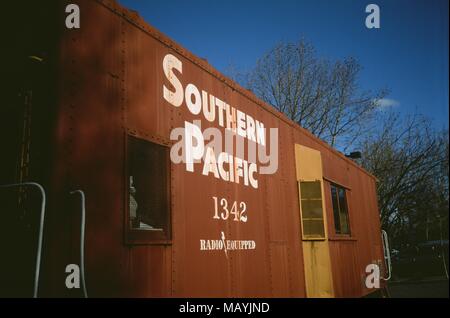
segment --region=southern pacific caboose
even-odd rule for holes
[[[7,10],[12,16],[2,51],[2,102],[0,106],[1,134],[0,199],[2,259],[0,296],[73,297],[87,295],[94,297],[360,297],[376,291],[366,284],[366,266],[380,266],[381,276],[386,275],[374,177],[350,160],[277,111],[147,24],[136,14],[109,0],[51,1],[44,7],[26,2],[15,3]],[[67,28],[68,4],[75,4],[80,10],[80,27]]]

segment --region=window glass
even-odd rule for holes
[[[339,206],[341,230],[342,234],[350,234],[350,231],[348,221],[348,212],[346,196],[346,192],[344,188],[340,188],[339,191]]]
[[[317,199],[321,200],[321,186],[320,181],[308,182],[303,181],[302,183],[301,181],[301,190],[302,198],[306,200]]]
[[[159,231],[167,231],[169,222],[169,207],[168,182],[169,165],[168,160],[168,148],[154,143],[128,136],[128,189],[129,225],[132,230]]]
[[[302,207],[303,217],[306,218],[322,218],[322,202],[319,198],[314,200],[302,200]]]
[[[341,229],[340,221],[340,217],[338,199],[337,188],[333,185],[331,185],[331,191],[332,203],[334,220],[335,228],[335,232],[338,234],[340,234],[340,227]]]
[[[335,234],[343,234],[348,235],[350,234],[350,230],[348,214],[348,209],[346,197],[346,190],[342,187],[340,187],[334,184],[330,185],[331,190],[331,194],[333,210],[334,221],[335,229]]]
[[[303,232],[303,236],[310,239],[313,238],[318,238],[320,239],[325,238],[324,224],[323,213],[322,200],[321,181],[299,181],[300,191],[301,213],[302,218]]]

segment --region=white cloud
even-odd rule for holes
[[[387,98],[384,98],[377,100],[376,103],[379,108],[384,109],[386,108],[399,106],[401,104],[396,100]]]

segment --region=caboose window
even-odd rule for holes
[[[168,148],[164,146],[130,136],[128,136],[128,225],[131,230],[135,230],[153,232],[160,232],[154,237],[163,238],[167,238],[169,230],[169,208],[170,206],[168,186],[169,182],[169,167]]]
[[[333,210],[335,230],[336,234],[342,234],[349,235],[350,233],[348,210],[346,195],[346,191],[345,189],[334,184],[330,184]]]
[[[303,237],[307,239],[324,239],[325,237],[323,212],[322,203],[322,198],[321,181],[299,181],[301,210],[301,214],[303,229]]]

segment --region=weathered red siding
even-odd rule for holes
[[[294,144],[298,143],[318,150],[322,153],[324,176],[350,189],[349,204],[352,240],[330,237],[330,249],[335,295],[339,297],[362,296],[368,292],[363,286],[365,265],[382,259],[379,218],[376,204],[375,179],[349,160],[240,87],[224,77],[203,60],[197,58],[145,23],[135,14],[108,0],[75,0],[82,10],[82,28],[64,31],[60,47],[60,85],[58,129],[56,133],[57,159],[53,181],[54,195],[69,187],[83,189],[87,196],[86,277],[90,296],[181,297],[185,296],[306,297],[297,184],[295,173]],[[130,245],[125,242],[124,233],[126,197],[125,152],[126,133],[171,146],[169,135],[172,129],[197,119],[183,106],[176,108],[163,101],[162,90],[165,80],[161,62],[167,53],[175,54],[183,63],[183,84],[192,83],[264,122],[265,127],[279,127],[279,169],[275,175],[260,175],[258,190],[187,172],[182,165],[171,164],[171,193],[172,239],[170,244],[152,244]],[[52,222],[51,247],[47,255],[56,259],[48,263],[45,286],[47,295],[59,295],[64,292],[64,285],[52,273],[64,273],[63,265],[70,257],[57,259],[66,240],[57,241],[63,231],[77,232],[78,224],[73,222],[62,227],[57,226],[64,217],[65,202],[61,201],[52,208],[57,221]],[[231,253],[227,260],[222,253],[200,253],[198,239],[218,237],[221,230],[225,230],[230,238],[252,239],[258,242],[258,248],[253,251]],[[217,221],[211,219],[212,195],[247,201],[249,222]],[[328,187],[325,191],[330,233],[333,233],[332,212]],[[202,120],[202,129],[216,125]]]

